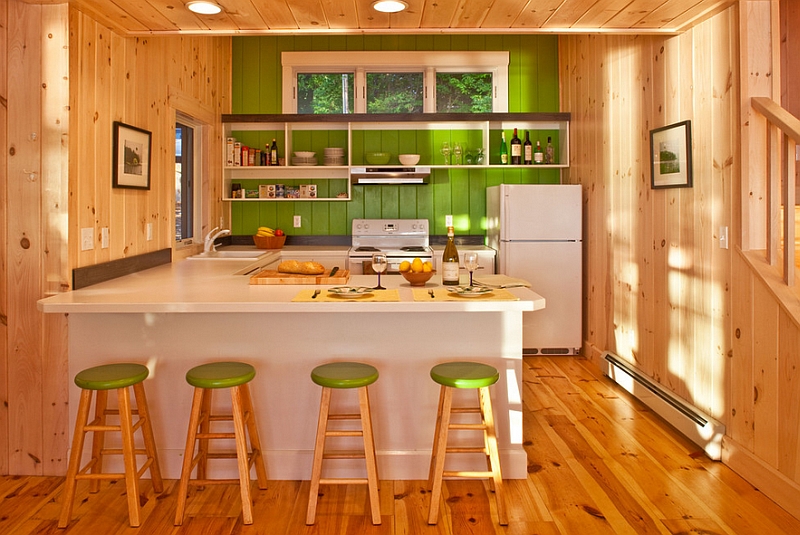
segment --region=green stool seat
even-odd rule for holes
[[[77,386],[85,390],[109,390],[125,388],[144,381],[149,376],[149,371],[147,367],[143,365],[134,363],[117,363],[113,364],[103,365],[86,369],[78,373],[75,377],[74,381]]]
[[[241,385],[249,382],[256,376],[255,368],[249,364],[238,362],[216,362],[207,364],[200,365],[189,370],[186,374],[186,381],[194,387],[206,389],[229,388]]]
[[[318,366],[312,370],[311,375],[313,382],[321,386],[331,388],[358,388],[367,386],[375,382],[379,378],[378,370],[373,366],[366,364],[354,362],[336,362]]]
[[[469,388],[481,388],[490,386],[497,382],[499,378],[499,374],[496,368],[482,363],[466,362],[450,362],[437,365],[431,369],[430,374],[431,378],[437,383],[449,387],[466,389]]]

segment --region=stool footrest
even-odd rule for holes
[[[472,430],[486,430],[487,426],[484,424],[478,424],[454,423],[456,424],[451,423],[448,427],[449,429]]]
[[[218,432],[214,433],[196,433],[196,439],[235,439],[235,433],[231,432],[225,432],[221,433]]]
[[[195,479],[191,479],[187,482],[189,486],[221,485],[240,485],[241,481],[238,479],[205,479],[201,480]]]
[[[122,449],[118,448],[113,448],[109,449],[105,449],[101,450],[101,455],[123,455],[124,453]],[[149,455],[145,448],[134,449],[134,455]]]
[[[444,471],[442,476],[446,477],[475,478],[491,479],[494,474],[490,471]]]
[[[366,458],[365,452],[353,451],[355,452],[332,452],[323,454],[323,459],[353,459]]]
[[[473,447],[452,447],[446,449],[446,453],[480,453],[487,454],[486,448],[483,446],[477,446]]]
[[[358,437],[363,436],[363,431],[359,430],[327,430],[325,434],[326,437]]]
[[[368,479],[364,478],[332,479],[320,478],[319,481],[320,484],[338,485],[355,484],[368,484]]]
[[[360,414],[328,414],[328,420],[361,420]]]
[[[453,407],[450,412],[453,414],[475,414],[480,413],[480,407]]]
[[[80,473],[75,476],[75,480],[117,480],[126,478],[124,473],[106,473],[90,474]]]

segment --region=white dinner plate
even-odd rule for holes
[[[338,297],[349,298],[355,298],[373,294],[373,288],[358,286],[342,286],[338,287],[333,287],[328,289],[329,293]]]
[[[453,288],[449,289],[449,292],[462,297],[477,297],[490,294],[494,290],[491,288],[479,286],[458,286]]]

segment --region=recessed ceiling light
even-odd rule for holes
[[[378,0],[372,4],[373,9],[380,12],[387,13],[396,13],[405,10],[408,6],[407,2],[400,0]]]
[[[186,7],[191,11],[195,13],[207,15],[212,15],[220,13],[222,10],[221,6],[213,2],[204,0],[199,0],[197,1],[191,1],[186,4]]]

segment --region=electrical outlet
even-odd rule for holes
[[[93,241],[94,237],[92,228],[81,228],[81,251],[91,250],[94,248]]]
[[[299,215],[294,215],[293,218],[293,227],[296,228],[300,228],[302,224],[301,223],[301,216]]]
[[[109,231],[108,227],[102,227],[101,230],[101,248],[105,249],[109,247]]]
[[[152,223],[147,223],[146,228],[146,237],[147,241],[151,241],[153,238],[153,228]]]

